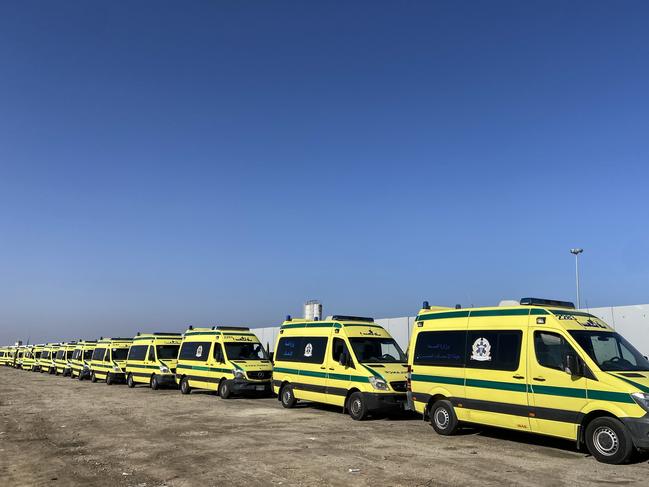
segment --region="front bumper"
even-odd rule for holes
[[[373,411],[383,411],[398,412],[406,410],[407,406],[407,400],[406,393],[366,393],[363,393],[368,410]]]
[[[110,375],[112,380],[115,382],[126,382],[126,374],[123,372],[107,372],[106,376]]]
[[[159,384],[165,386],[175,386],[177,385],[175,375],[173,374],[156,374],[157,379]]]
[[[621,418],[622,421],[629,430],[631,434],[633,442],[636,448],[645,449],[649,449],[649,413],[643,417],[637,418]]]
[[[247,393],[264,394],[270,394],[272,391],[271,384],[271,380],[263,381],[251,381],[243,379],[235,379],[230,381],[231,389],[234,394],[243,394]]]

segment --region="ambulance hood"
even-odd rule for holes
[[[240,368],[245,371],[268,371],[272,370],[272,363],[268,360],[230,360],[235,366]]]
[[[649,393],[649,371],[622,371],[618,372],[609,372],[607,373],[623,381],[627,384],[637,389],[637,392],[642,392]]]
[[[376,376],[384,378],[387,382],[400,381],[405,381],[407,377],[407,363],[363,363],[362,365],[371,373]]]

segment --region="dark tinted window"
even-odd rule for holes
[[[465,362],[466,338],[466,332],[460,331],[426,331],[418,334],[414,353],[414,364],[463,367]]]
[[[50,355],[50,352],[49,351],[46,351],[42,352],[41,358],[46,359],[48,359]]]
[[[154,361],[156,360],[155,353],[155,348],[154,346],[150,346],[149,348],[148,357],[148,361]]]
[[[512,330],[514,331],[469,331],[467,342],[467,357],[466,366],[470,368],[480,368],[498,370],[514,371],[518,369],[521,349],[522,331]]]
[[[570,331],[570,333],[598,366],[604,371],[649,371],[649,361],[619,334],[605,331]]]
[[[56,355],[56,359],[63,359],[64,357],[65,351],[63,350],[59,350]]]
[[[126,360],[127,358],[129,349],[127,348],[112,348],[111,351],[112,359],[113,361],[118,360]]]
[[[184,342],[181,347],[179,355],[179,360],[207,361],[209,354],[211,342]]]
[[[343,352],[346,352],[349,357],[349,350],[344,340],[340,338],[334,337],[332,345],[332,359],[336,362],[340,362],[340,357]]]
[[[550,368],[559,370],[563,370],[563,357],[569,352],[575,353],[572,348],[562,336],[556,333],[536,331],[534,334],[534,345],[536,358],[539,365]]]
[[[99,360],[99,361],[103,360],[104,355],[106,351],[106,349],[104,348],[96,348],[93,353],[92,358],[92,360]]]
[[[136,345],[131,347],[128,356],[128,360],[134,360],[141,361],[145,358],[148,346],[146,345]]]
[[[92,356],[93,352],[93,350],[85,350],[83,353],[83,360],[90,360]]]
[[[177,359],[180,346],[173,344],[169,344],[165,345],[156,345],[156,351],[158,359],[161,360]]]
[[[275,361],[290,361],[308,363],[315,363],[319,364],[323,363],[328,339],[327,337],[286,337],[279,340],[277,352],[275,356]]]

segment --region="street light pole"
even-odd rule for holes
[[[577,309],[581,309],[580,299],[580,295],[579,272],[578,257],[584,250],[580,248],[574,248],[569,251],[575,256],[575,263],[576,281],[577,303]]]

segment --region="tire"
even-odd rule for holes
[[[589,423],[586,429],[586,443],[588,450],[595,459],[600,462],[610,464],[620,464],[628,462],[635,450],[630,433],[626,426],[617,418],[607,417],[601,417],[595,419]]]
[[[359,421],[364,420],[367,416],[367,404],[365,399],[362,393],[358,392],[353,392],[349,397],[347,401],[347,410],[350,416],[354,420]]]
[[[452,435],[457,429],[459,423],[452,404],[447,400],[437,400],[432,406],[429,411],[429,415],[432,427],[438,434],[446,436]]]
[[[296,405],[297,401],[294,394],[293,390],[293,386],[287,384],[281,389],[280,394],[280,400],[284,408],[292,408]]]
[[[91,375],[91,381],[92,383],[96,383],[98,379],[97,378],[95,372],[93,371]]]
[[[150,388],[153,390],[158,390],[160,387],[158,380],[156,375],[155,374],[151,377],[150,382]]]
[[[222,379],[219,383],[218,392],[219,396],[223,399],[227,399],[231,397],[231,390],[230,385],[228,380],[224,379]]]
[[[81,381],[85,380],[84,379],[84,373],[83,369],[82,369],[79,374],[78,376],[78,380]]]
[[[181,380],[180,385],[180,389],[181,393],[186,395],[191,393],[191,388],[188,381],[187,377],[183,377]]]
[[[129,388],[134,388],[135,386],[135,381],[134,381],[132,373],[129,373],[127,377],[126,383]]]
[[[106,374],[106,379],[105,381],[106,385],[113,385],[114,381],[114,377],[109,373]]]

